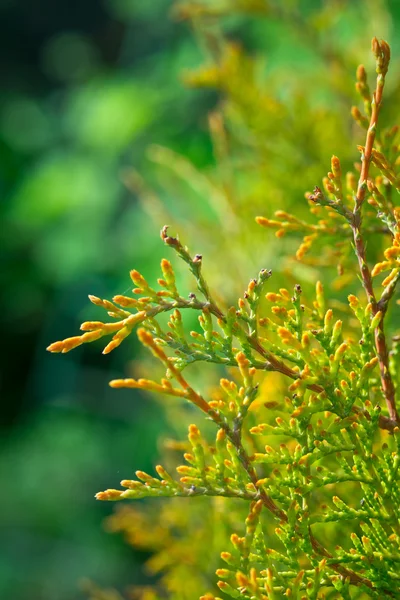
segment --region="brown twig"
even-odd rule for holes
[[[377,70],[377,83],[373,96],[371,116],[367,133],[365,147],[362,157],[362,164],[355,201],[355,205],[351,224],[353,232],[355,251],[358,261],[363,285],[374,316],[381,309],[383,303],[386,311],[387,304],[394,289],[385,294],[383,302],[380,307],[376,299],[373,287],[371,272],[366,261],[366,249],[361,229],[362,223],[362,208],[365,198],[369,173],[377,127],[379,114],[381,106],[385,79],[390,59],[390,50],[388,44],[384,41],[379,42],[375,37],[372,41],[372,50],[376,58]],[[399,424],[399,416],[395,403],[395,387],[389,369],[389,354],[384,329],[384,313],[375,331],[375,345],[379,364],[382,388],[391,421]]]

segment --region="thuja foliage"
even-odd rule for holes
[[[174,270],[174,257],[161,261],[161,276],[155,285],[134,269],[130,274],[133,285],[132,295],[117,295],[111,301],[89,296],[91,302],[107,311],[110,320],[85,322],[81,326],[82,334],[49,345],[49,351],[65,353],[84,343],[107,338],[103,353],[112,352],[136,329],[139,340],[163,366],[166,374],[159,380],[126,378],[110,381],[112,388],[134,388],[168,395],[190,403],[215,427],[213,437],[202,434],[203,425],[189,425],[188,444],[182,443],[184,462],[173,471],[159,464],[151,474],[137,470],[135,479],[123,479],[120,489],[110,489],[97,493],[98,500],[125,501],[147,498],[187,498],[190,503],[197,497],[229,498],[239,502],[244,524],[232,523],[230,546],[224,549],[216,573],[220,592],[224,597],[265,600],[283,598],[400,598],[400,490],[398,472],[400,461],[400,419],[396,405],[399,386],[400,348],[398,335],[389,339],[384,323],[400,277],[400,209],[394,200],[400,187],[398,128],[380,129],[379,120],[390,57],[389,44],[373,38],[372,50],[376,63],[376,82],[369,85],[365,67],[358,67],[356,86],[363,108],[352,108],[352,116],[365,132],[365,143],[357,149],[362,157],[354,172],[343,174],[339,157],[333,156],[328,174],[306,197],[311,212],[308,221],[281,210],[271,217],[257,216],[258,224],[276,231],[277,238],[287,235],[300,236],[296,257],[300,261],[310,253],[321,254],[327,245],[335,248],[330,260],[352,264],[356,293],[358,276],[365,292],[348,295],[348,312],[342,310],[339,320],[334,297],[325,297],[323,283],[317,282],[314,297],[306,297],[299,282],[291,289],[273,289],[274,275],[268,267],[253,276],[237,306],[227,307],[207,283],[201,254],[194,254],[165,226],[160,233],[163,243],[192,272],[194,287],[188,297],[178,290]],[[188,381],[187,368],[197,362],[218,364],[227,371],[218,388],[203,394]],[[110,526],[138,536],[137,546],[160,533],[139,513],[136,531],[128,509],[125,527],[123,511]],[[164,540],[160,534],[160,546],[178,560],[186,553],[196,556],[195,540]],[[378,236],[385,240],[385,250],[375,265],[371,266],[367,246]],[[197,311],[200,329],[188,332],[183,319],[185,311]],[[190,522],[174,517],[175,526],[190,529]],[[260,389],[269,388],[269,401],[260,403]],[[204,590],[201,600],[211,600],[217,596]],[[279,374],[281,384],[277,385],[273,374]]]

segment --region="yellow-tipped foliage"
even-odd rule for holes
[[[345,175],[346,160],[333,155],[320,184],[305,195],[311,213],[308,221],[283,209],[255,218],[268,235],[299,237],[299,245],[285,284],[274,285],[273,271],[266,267],[242,283],[243,296],[235,302],[220,300],[221,290],[214,292],[206,277],[207,259],[192,253],[164,227],[160,235],[168,250],[175,252],[194,278],[189,296],[180,293],[171,261],[162,259],[161,276],[153,289],[144,276],[132,269],[133,295],[116,295],[111,302],[90,295],[91,303],[107,312],[111,322],[87,321],[80,326],[83,334],[50,344],[48,351],[65,353],[85,343],[112,336],[102,353],[106,354],[117,348],[136,328],[139,341],[157,360],[164,373],[159,380],[124,378],[111,380],[111,388],[126,388],[173,396],[174,407],[186,401],[192,405],[190,419],[205,417],[204,424],[190,423],[186,440],[165,443],[165,464],[156,466],[153,475],[137,469],[135,478],[122,479],[121,490],[109,489],[95,495],[98,500],[117,501],[156,498],[161,500],[161,516],[129,507],[110,518],[109,529],[125,532],[132,545],[155,552],[149,563],[153,573],[162,574],[163,597],[215,599],[218,588],[223,596],[251,600],[345,598],[400,598],[400,484],[400,419],[397,407],[400,384],[400,336],[388,315],[400,276],[400,210],[395,204],[400,185],[397,128],[382,130],[377,126],[391,53],[387,43],[373,38],[372,49],[376,64],[376,84],[370,87],[365,67],[358,66],[355,87],[363,105],[350,111],[364,133],[365,143],[357,148],[362,160]],[[218,49],[219,63],[192,76],[192,85],[213,86],[228,96],[233,115],[245,108],[255,120],[260,109],[276,112],[277,134],[285,123],[279,106],[264,90],[258,94],[254,60],[245,58],[241,49],[232,43]],[[222,120],[215,116],[210,119],[218,157],[227,155],[228,139]],[[200,4],[186,10],[208,17],[224,13],[224,5]],[[229,184],[223,185],[230,229],[238,233]],[[198,319],[193,331],[187,331],[186,312],[196,311]],[[211,390],[205,384],[206,374],[213,364],[216,374]],[[266,3],[251,2],[253,11],[264,11]],[[210,586],[209,563],[219,579]],[[236,87],[246,74],[247,89]],[[176,453],[183,454],[183,465],[176,460]],[[201,527],[210,518],[208,534]],[[185,497],[188,509],[176,500]],[[170,469],[167,453],[174,453]],[[226,264],[225,269],[235,270],[235,264]],[[158,318],[167,312],[170,321]],[[331,282],[334,267],[338,278]],[[302,286],[296,281],[304,273]]]

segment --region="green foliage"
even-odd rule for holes
[[[110,382],[113,388],[136,388],[184,399],[206,415],[204,436],[195,424],[189,426],[188,443],[171,444],[172,449],[182,451],[185,464],[175,465],[178,478],[168,466],[156,466],[157,477],[137,470],[135,479],[122,480],[123,490],[109,489],[96,495],[100,501],[167,497],[167,527],[144,513],[120,511],[109,522],[111,529],[125,531],[133,545],[154,550],[153,572],[166,571],[163,584],[172,598],[185,599],[210,588],[201,600],[216,598],[208,567],[204,562],[204,548],[215,518],[196,535],[196,509],[187,508],[184,518],[180,502],[222,502],[223,509],[214,547],[222,550],[223,567],[217,569],[219,591],[227,597],[265,600],[279,598],[400,598],[399,506],[400,422],[397,409],[399,358],[398,337],[389,340],[387,315],[400,277],[400,212],[394,200],[400,187],[398,129],[377,127],[391,51],[386,42],[373,39],[372,47],[377,75],[375,90],[371,93],[364,67],[358,67],[356,88],[364,108],[351,110],[354,120],[367,133],[359,164],[343,178],[341,161],[334,155],[324,185],[305,195],[311,214],[296,214],[280,208],[274,217],[257,217],[258,225],[277,230],[277,237],[302,235],[296,258],[300,264],[316,253],[317,259],[310,263],[314,270],[339,266],[337,288],[350,287],[347,305],[318,280],[313,294],[306,276],[306,291],[288,275],[289,284],[271,292],[274,276],[267,267],[258,271],[235,307],[220,299],[225,284],[237,273],[218,274],[223,283],[215,292],[203,272],[203,257],[192,252],[163,227],[161,240],[185,263],[197,286],[188,296],[181,292],[171,261],[162,259],[158,289],[136,270],[132,271],[133,295],[116,295],[111,302],[90,295],[91,302],[107,311],[111,322],[90,321],[82,324],[83,334],[49,345],[50,352],[67,352],[82,344],[112,335],[102,353],[114,351],[139,325],[138,338],[163,365],[162,378],[117,379]],[[266,109],[276,115],[272,149],[279,154],[280,132],[289,112],[259,88],[253,62],[234,45],[227,44],[215,65],[189,77],[191,84],[214,86],[227,94],[227,121],[232,124],[234,144],[255,145],[262,165],[271,151],[261,119]],[[240,222],[248,208],[243,201],[237,210],[231,178],[222,183],[223,194],[218,196],[219,216],[243,243]],[[218,386],[200,392],[186,377],[186,369],[198,362],[212,364],[224,375]],[[276,189],[283,183],[273,156],[265,174],[261,168],[256,186]],[[219,152],[227,152],[227,135],[219,115],[210,119]],[[185,9],[195,11],[195,15],[223,13],[226,6],[200,4]],[[184,315],[197,312],[199,327],[191,332]],[[163,598],[162,591],[137,590],[142,598]],[[300,147],[291,164],[296,174],[302,174]],[[389,270],[379,292],[374,277]],[[262,13],[264,4],[256,2],[246,8]],[[179,158],[177,163],[186,175],[191,171]],[[206,518],[221,504],[210,504]],[[358,276],[367,299],[360,298]],[[305,271],[298,268],[294,275],[298,280]],[[246,78],[246,94],[238,84]],[[230,547],[221,546],[230,534]]]

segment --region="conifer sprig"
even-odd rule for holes
[[[376,60],[376,68],[377,76],[376,87],[372,97],[371,106],[371,114],[367,134],[365,146],[362,153],[362,166],[355,197],[353,215],[351,223],[354,237],[354,245],[363,284],[365,290],[374,315],[378,314],[379,308],[374,291],[371,272],[368,266],[366,255],[366,247],[362,231],[362,208],[368,188],[368,183],[370,166],[374,153],[374,145],[378,124],[379,115],[381,108],[386,75],[388,70],[390,59],[390,49],[388,44],[384,41],[379,42],[376,37],[372,39],[372,50]],[[382,387],[387,405],[390,419],[399,423],[399,415],[395,403],[395,390],[388,364],[389,355],[384,330],[384,320],[383,315],[375,328],[375,344],[380,368]],[[400,265],[398,265],[394,276],[397,280]],[[386,163],[384,155],[379,153],[384,163]],[[390,296],[390,292],[386,292],[386,296]]]
[[[400,277],[400,214],[387,190],[398,187],[397,161],[390,153],[398,129],[380,132],[377,125],[390,58],[389,45],[374,38],[372,48],[376,61],[377,83],[371,95],[364,66],[358,67],[356,88],[362,99],[365,114],[353,107],[353,117],[367,133],[358,177],[349,172],[344,179],[339,158],[333,155],[330,169],[321,187],[306,195],[312,214],[319,222],[311,224],[281,210],[275,220],[258,217],[260,225],[277,229],[278,238],[289,232],[306,234],[295,257],[303,261],[315,244],[341,238],[340,252],[346,253],[352,237],[366,300],[350,293],[345,322],[337,318],[319,281],[312,301],[298,283],[290,290],[266,291],[273,273],[263,268],[250,282],[236,306],[227,308],[216,298],[203,272],[203,259],[162,228],[161,239],[184,261],[195,279],[197,290],[185,298],[180,294],[171,262],[163,258],[157,290],[137,270],[130,273],[134,288],[131,296],[116,295],[112,302],[91,296],[90,301],[106,310],[112,321],[82,323],[83,334],[49,345],[48,351],[64,353],[84,343],[109,335],[113,336],[102,352],[107,353],[118,347],[139,325],[138,339],[161,363],[166,371],[160,382],[147,379],[115,379],[109,384],[115,388],[136,388],[187,400],[202,411],[216,426],[215,438],[209,441],[195,424],[190,425],[185,463],[176,467],[177,477],[163,465],[156,466],[157,477],[137,470],[135,480],[123,479],[120,490],[110,489],[96,494],[99,500],[190,497],[198,496],[236,498],[249,506],[242,533],[231,534],[232,549],[220,555],[226,566],[217,570],[218,587],[227,597],[263,600],[285,597],[302,599],[332,597],[352,598],[363,593],[372,598],[400,597],[400,507],[400,433],[396,397],[399,386],[400,345],[395,335],[390,353],[383,323]],[[189,382],[185,369],[200,362],[217,364],[218,368],[234,367],[223,375],[218,390],[198,392]],[[367,237],[378,232],[389,239],[383,258],[371,268],[367,265]],[[199,330],[187,332],[182,314],[187,308],[198,312]],[[350,535],[332,544],[329,527],[345,529]],[[280,375],[282,389],[271,389],[270,374]],[[388,271],[378,295],[373,279]],[[166,312],[170,318],[166,328],[157,317]],[[262,399],[266,388],[274,397],[271,402]],[[212,600],[214,596],[207,594],[201,599]],[[380,174],[371,176],[372,167]]]

